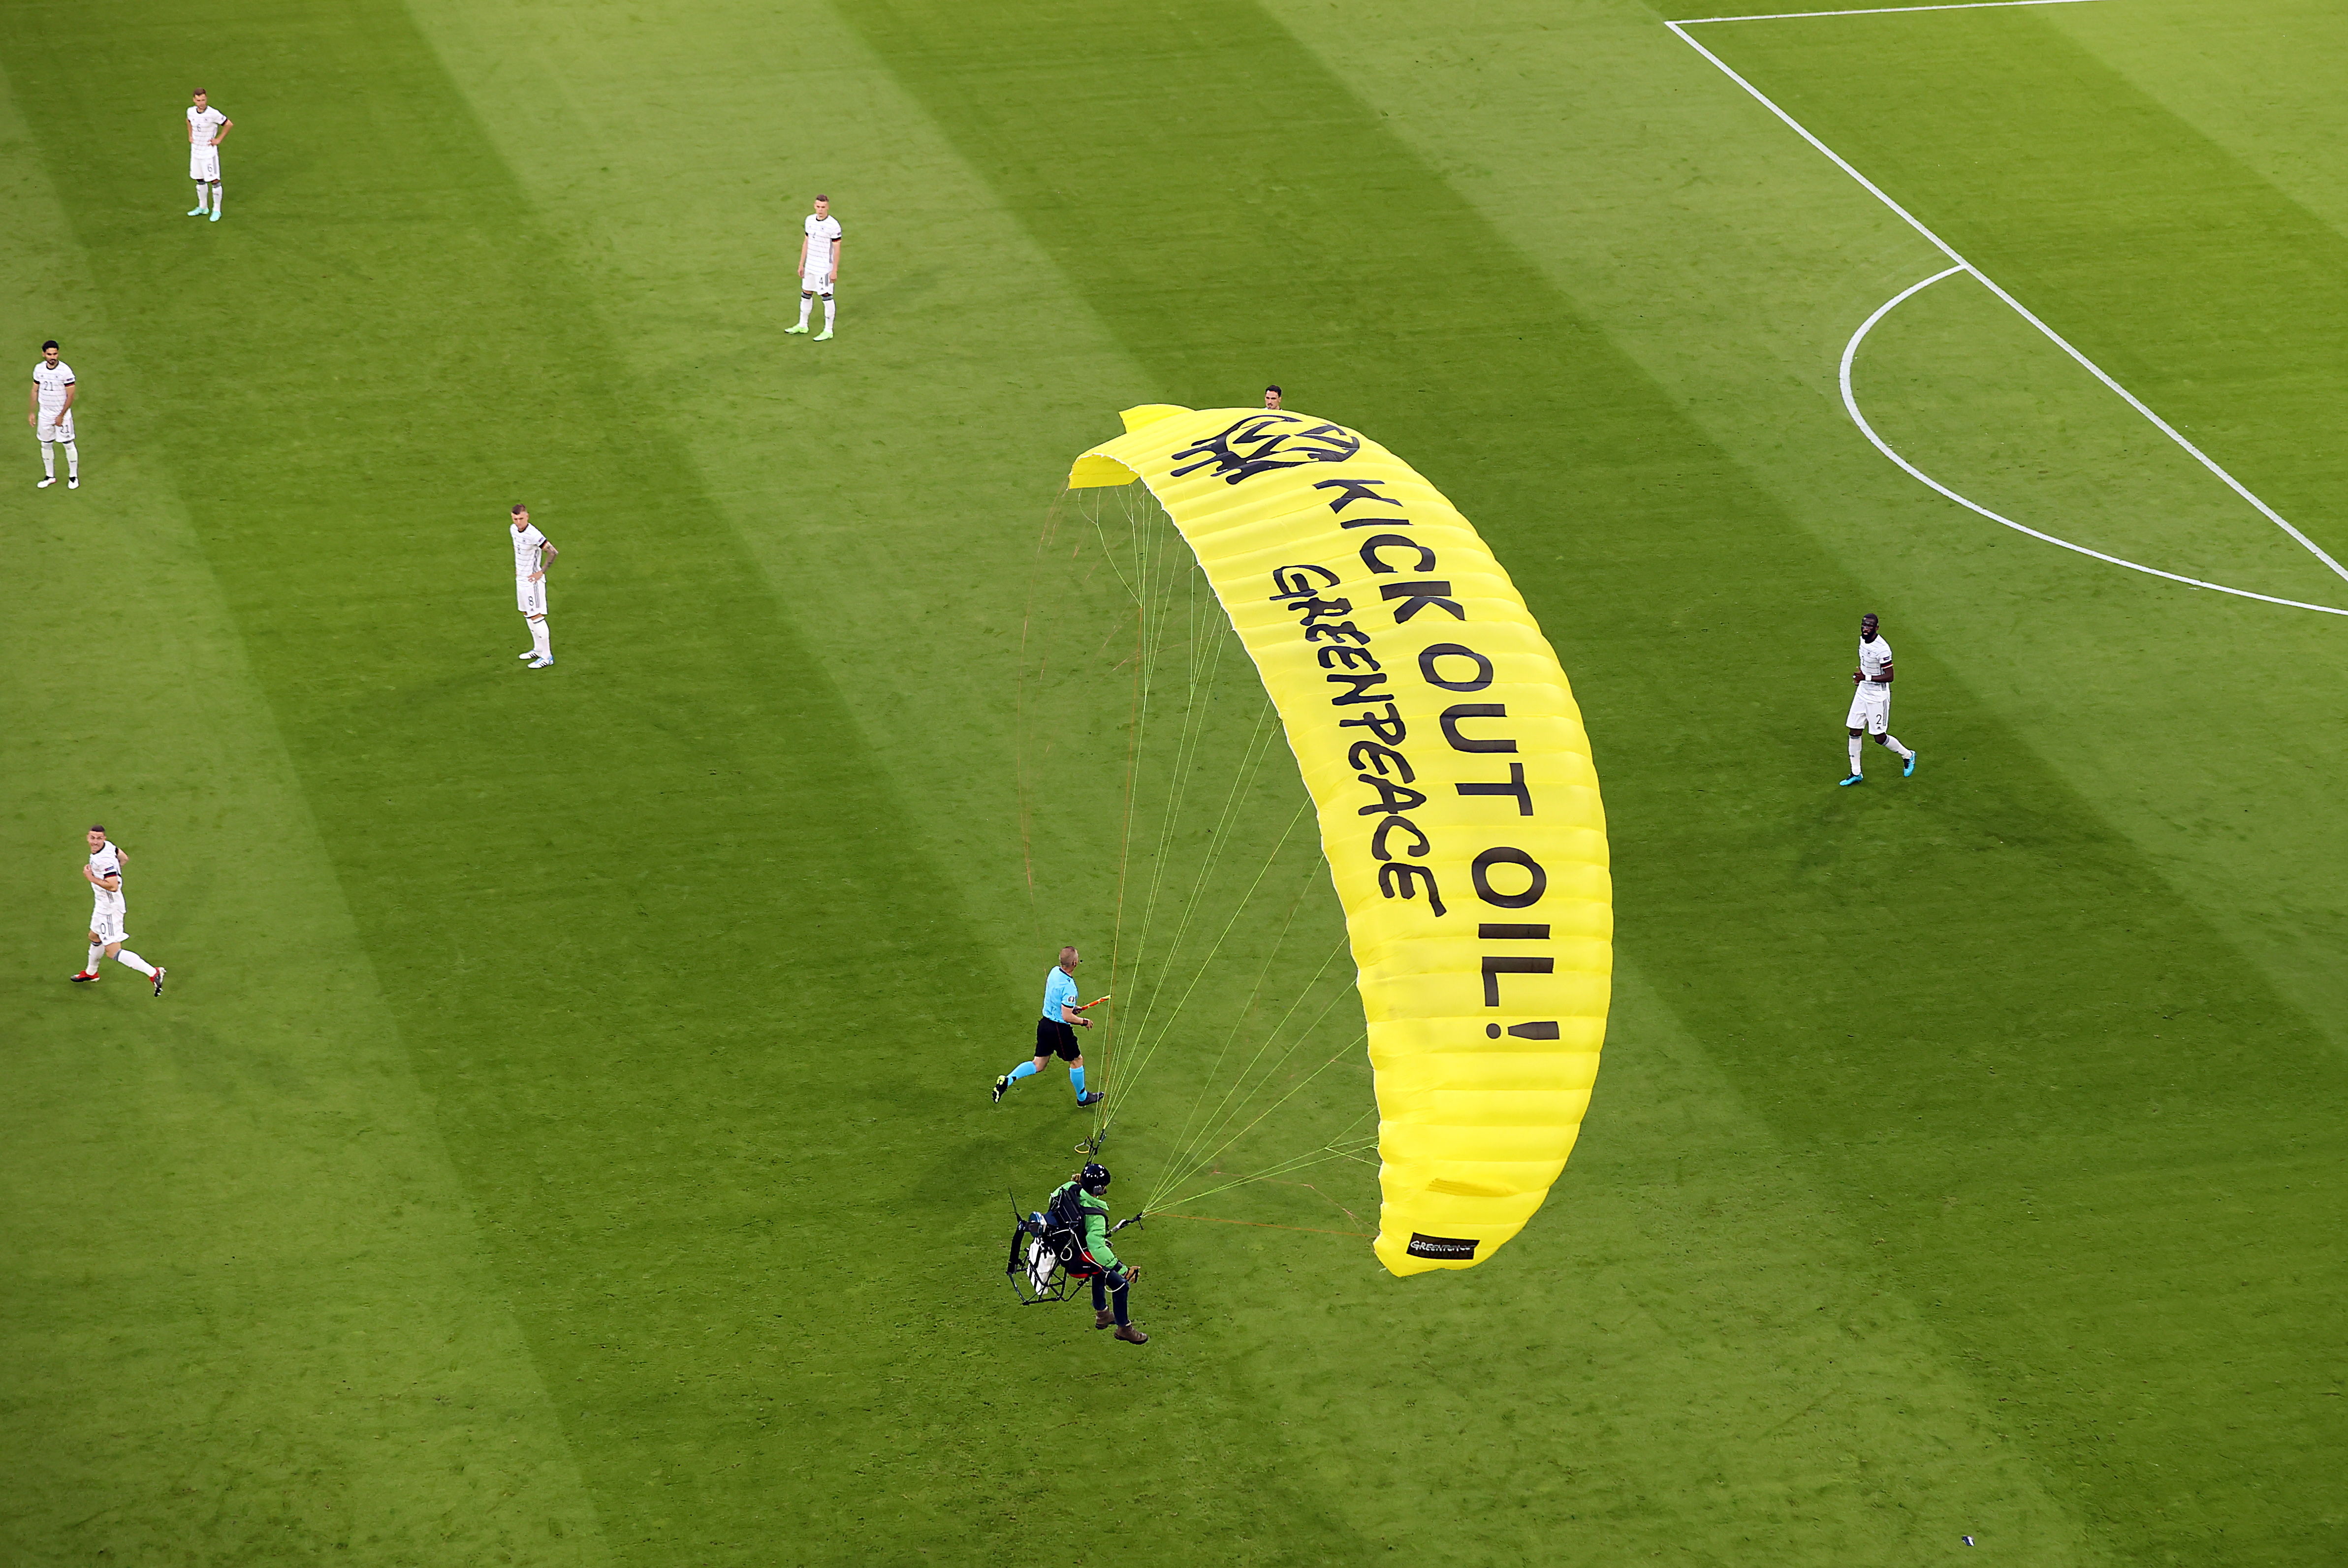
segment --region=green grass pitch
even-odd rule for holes
[[[23,436],[0,505],[0,1561],[11,1564],[2315,1564],[2348,1561],[2341,1114],[2348,1089],[2340,618],[2184,587],[2054,548],[1932,495],[1869,446],[1843,411],[1837,356],[1873,310],[1948,260],[1632,0],[419,0],[16,1],[0,9],[0,339],[26,368],[50,336],[79,373],[84,488],[41,490]],[[1348,1236],[1168,1221],[1133,1240],[1147,1348],[1112,1344],[1076,1307],[1017,1308],[999,1276],[1006,1188],[1039,1201],[1086,1126],[1056,1076],[990,1108],[1058,942],[1099,943],[1097,888],[1032,906],[1020,846],[1019,674],[1040,533],[1068,462],[1137,402],[1247,403],[1266,381],[1404,454],[1475,518],[1550,634],[1588,714],[1616,853],[1620,977],[1606,1062],[1582,1142],[1539,1221],[1486,1268],[1395,1282]],[[2321,0],[2094,2],[1704,25],[1693,35],[2327,550],[2347,555],[2348,19]],[[1970,500],[2092,549],[2277,598],[2348,604],[2331,573],[1970,278],[1951,278],[1887,316],[1854,359],[1854,389],[1886,442]],[[132,853],[132,944],[175,972],[160,1002],[123,968],[79,988],[79,831],[98,819]],[[1923,767],[1838,791],[1854,619],[1869,609],[1900,650],[1897,726]],[[556,541],[553,671],[526,675],[497,530],[521,499]],[[846,227],[838,341],[789,338],[798,217],[820,189]],[[180,110],[197,86],[232,116],[223,222],[188,220]],[[1060,753],[1035,832],[1061,852],[1094,842],[1104,764]],[[1342,1204],[1299,1191],[1214,1212],[1343,1231]]]

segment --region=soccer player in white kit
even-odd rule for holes
[[[197,89],[186,116],[191,155],[190,173],[196,185],[196,205],[187,216],[207,216],[207,190],[209,189],[209,220],[218,221],[221,212],[221,190],[218,145],[232,128],[233,121],[209,104],[206,90]]]
[[[73,370],[61,361],[58,343],[52,339],[43,344],[42,358],[34,368],[28,417],[40,445],[45,476],[36,486],[45,489],[56,483],[55,447],[62,443],[67,460],[67,488],[78,489],[78,460],[71,410],[77,393]]]
[[[527,507],[517,503],[511,509],[511,541],[513,545],[518,610],[528,619],[533,643],[531,651],[519,656],[529,661],[528,669],[542,669],[554,663],[547,621],[546,569],[560,552],[530,522]]]
[[[107,838],[103,825],[92,825],[87,836],[89,852],[83,874],[94,889],[94,905],[88,935],[88,953],[84,969],[69,978],[76,983],[93,983],[98,980],[101,959],[111,957],[151,979],[154,996],[162,995],[167,969],[150,964],[125,947],[125,900],[121,888],[126,856]]]
[[[1892,651],[1888,641],[1879,635],[1878,617],[1871,613],[1861,616],[1859,651],[1859,668],[1852,673],[1856,691],[1847,718],[1850,774],[1838,782],[1843,787],[1864,783],[1861,758],[1862,735],[1871,733],[1874,740],[1903,759],[1902,776],[1912,775],[1917,764],[1917,753],[1889,733],[1888,723],[1891,685],[1894,676]]]
[[[829,216],[828,196],[816,195],[813,213],[805,220],[799,270],[803,286],[798,323],[786,333],[806,333],[814,300],[819,294],[823,300],[824,327],[813,341],[832,339],[836,311],[834,297],[842,232],[839,220]]]

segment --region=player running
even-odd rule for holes
[[[1863,733],[1871,733],[1875,741],[1904,759],[1902,776],[1912,775],[1917,766],[1917,753],[1889,733],[1888,723],[1891,685],[1894,676],[1892,651],[1887,640],[1879,636],[1878,616],[1869,612],[1861,617],[1859,652],[1859,667],[1851,677],[1857,688],[1847,718],[1850,774],[1839,782],[1842,787],[1864,783],[1860,744]]]
[[[1092,1028],[1092,1020],[1084,1015],[1086,1009],[1107,998],[1079,1007],[1076,1005],[1078,993],[1074,977],[1081,957],[1074,946],[1062,948],[1056,965],[1048,974],[1033,1061],[1021,1063],[994,1081],[992,1099],[998,1103],[1014,1081],[1039,1073],[1055,1054],[1068,1063],[1070,1078],[1079,1107],[1094,1105],[1105,1098],[1101,1092],[1086,1093],[1083,1057],[1076,1042],[1076,1028]]]
[[[218,221],[221,214],[221,190],[218,148],[234,123],[220,110],[209,106],[206,90],[196,89],[191,106],[186,112],[191,179],[196,183],[196,206],[186,215],[201,217],[207,215],[207,190],[209,186],[209,220]]]
[[[543,669],[555,662],[551,651],[551,636],[546,619],[547,612],[546,569],[560,552],[531,523],[525,506],[517,504],[510,508],[518,610],[527,617],[533,643],[531,651],[517,656],[529,661],[527,669]]]
[[[121,886],[127,856],[107,838],[103,825],[93,825],[88,832],[88,856],[82,874],[93,887],[94,905],[88,935],[88,952],[85,968],[69,978],[76,983],[93,983],[100,979],[99,966],[105,958],[114,958],[151,979],[155,997],[162,995],[167,969],[148,963],[138,954],[124,948],[126,908]]]
[[[71,368],[61,361],[58,343],[52,339],[42,345],[42,358],[34,368],[28,417],[40,445],[45,476],[36,486],[42,489],[56,484],[55,447],[61,443],[66,449],[68,489],[79,487],[77,450],[71,411],[77,396],[76,378]]]
[[[807,333],[814,298],[819,294],[823,300],[824,325],[813,341],[825,341],[833,338],[836,312],[834,292],[841,247],[841,227],[839,220],[829,216],[828,197],[819,194],[814,199],[814,212],[805,220],[799,270],[802,284],[802,298],[798,323],[786,333]]]

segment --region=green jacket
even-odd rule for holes
[[[1109,1245],[1109,1206],[1105,1198],[1085,1191],[1073,1181],[1056,1189],[1049,1201],[1049,1206],[1057,1206],[1063,1194],[1073,1190],[1076,1204],[1082,1216],[1084,1245],[1087,1253],[1103,1268],[1114,1271],[1121,1270],[1123,1266]]]

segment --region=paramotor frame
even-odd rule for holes
[[[1004,1270],[1021,1304],[1031,1305],[1067,1299],[1076,1283],[1107,1273],[1086,1254],[1080,1225],[1061,1221],[1040,1211],[1033,1211],[1014,1222]],[[1145,1220],[1145,1214],[1138,1213],[1108,1227],[1111,1236]]]

